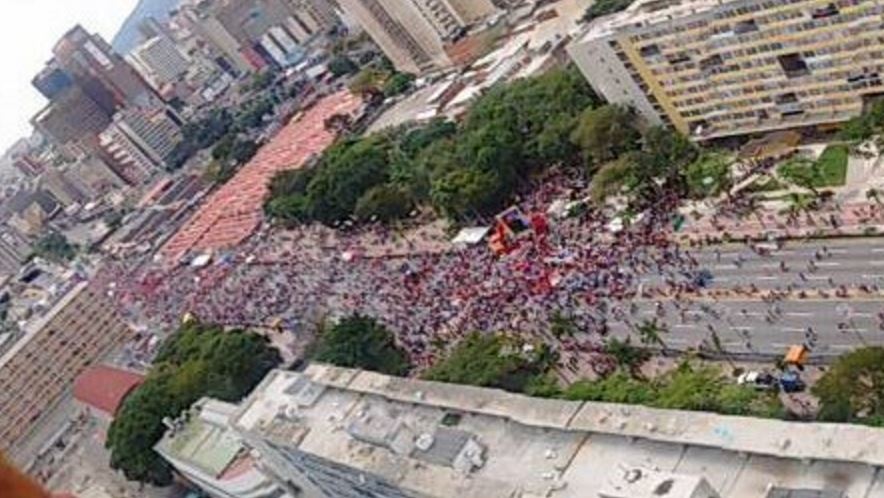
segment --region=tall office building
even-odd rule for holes
[[[158,90],[164,86],[174,83],[187,73],[190,67],[190,63],[187,58],[178,48],[172,40],[164,36],[158,36],[149,39],[135,48],[125,59],[137,70],[142,77]]]
[[[651,123],[667,124],[699,140],[842,122],[861,113],[866,102],[884,93],[881,75],[884,70],[884,3],[853,0],[826,2],[810,0],[639,0],[624,11],[592,22],[583,36],[568,48],[571,55],[593,87],[610,102],[631,105]]]
[[[111,119],[107,111],[86,92],[78,86],[73,85],[66,88],[55,94],[51,101],[45,108],[32,118],[32,125],[45,136],[60,146],[88,143],[111,123]]]
[[[447,44],[461,34],[466,27],[494,13],[496,9],[490,0],[337,0],[343,11],[361,25],[399,70],[414,73],[448,66],[452,63],[445,50]]]
[[[99,35],[90,34],[78,24],[64,35],[53,48],[54,59],[49,63],[49,67],[59,67],[78,86],[103,108],[107,112],[111,114],[121,108],[129,106],[152,106],[157,100],[155,93],[129,64]]]

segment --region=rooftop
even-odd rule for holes
[[[333,143],[336,134],[324,128],[326,119],[336,114],[354,114],[362,105],[361,99],[344,91],[326,97],[294,119],[269,143],[260,149],[254,158],[239,170],[235,176],[211,195],[193,216],[167,243],[162,249],[162,254],[172,260],[177,260],[190,251],[204,251],[228,248],[239,244],[251,235],[263,219],[262,204],[267,193],[270,180],[278,172],[302,167],[316,154],[320,153]]]
[[[237,462],[237,458],[244,450],[242,443],[229,431],[226,425],[227,417],[235,410],[236,406],[213,400],[204,400],[196,406],[187,419],[176,422],[176,430],[167,432],[163,439],[157,444],[156,449],[164,455],[198,468],[210,476],[217,478],[221,477],[227,469]]]
[[[248,397],[232,420],[238,429],[381,477],[407,490],[433,490],[433,496],[485,497],[540,496],[575,497],[619,495],[598,493],[625,488],[624,480],[638,471],[649,478],[641,485],[649,489],[669,489],[668,497],[708,495],[675,494],[679,490],[698,489],[701,476],[724,498],[764,497],[771,490],[838,490],[850,496],[882,496],[884,485],[874,467],[884,465],[884,430],[858,426],[793,422],[654,409],[636,406],[532,398],[496,390],[414,380],[314,364],[303,373],[275,371]]]
[[[720,0],[637,0],[625,10],[593,20],[585,30],[583,40],[602,38],[616,34],[619,30],[630,29],[639,29],[675,19],[685,19],[691,16],[701,14],[711,10],[720,8],[725,4],[732,2],[736,3],[737,0],[724,1]]]
[[[97,365],[90,367],[77,377],[74,383],[73,394],[76,399],[101,411],[112,416],[115,415],[125,398],[129,393],[143,382],[144,377],[138,374],[105,365]]]

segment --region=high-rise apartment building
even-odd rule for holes
[[[111,348],[130,336],[131,330],[116,312],[114,306],[102,293],[87,282],[79,282],[60,297],[44,315],[37,317],[26,324],[22,336],[0,356],[0,450],[16,461],[20,447],[65,392],[70,389],[76,377]]]
[[[164,36],[158,36],[149,39],[134,49],[125,59],[138,71],[140,75],[156,89],[160,89],[164,86],[174,83],[187,73],[190,67],[190,63],[187,58],[178,48],[172,40]]]
[[[610,102],[631,105],[651,123],[667,124],[699,140],[775,130],[838,123],[860,114],[866,102],[884,93],[881,75],[884,70],[884,3],[855,0],[822,1],[808,0],[639,0],[624,11],[592,22],[583,36],[569,47],[570,54],[592,86]]]
[[[445,50],[447,44],[456,38],[470,25],[496,12],[494,5],[488,0],[338,0],[340,6],[345,13],[359,23],[400,71],[415,73],[448,66],[452,63]]]

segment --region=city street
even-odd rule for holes
[[[700,268],[708,270],[713,276],[708,288],[715,291],[754,286],[763,292],[770,290],[786,291],[792,286],[793,294],[774,302],[735,293],[726,297],[705,297],[690,299],[653,298],[637,301],[624,319],[610,322],[612,332],[621,336],[645,320],[656,319],[670,331],[663,338],[667,346],[678,350],[701,345],[712,346],[711,338],[714,332],[725,350],[737,353],[779,354],[791,344],[809,343],[817,354],[836,355],[863,345],[884,345],[884,331],[881,315],[884,310],[884,299],[877,287],[884,283],[884,238],[853,239],[790,242],[766,255],[760,255],[747,246],[734,244],[690,253]],[[663,282],[661,277],[642,278],[643,288],[650,289]],[[834,291],[840,285],[853,290],[845,299],[836,298]],[[804,299],[795,295],[802,290],[811,291]],[[817,291],[821,291],[832,297],[821,297]],[[867,291],[856,291],[861,286],[867,286]]]

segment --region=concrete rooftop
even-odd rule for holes
[[[876,469],[884,463],[884,430],[848,425],[799,423],[599,403],[536,399],[495,390],[406,379],[322,365],[311,365],[304,373],[273,371],[241,406],[231,421],[238,429],[377,476],[399,487],[429,496],[487,497],[546,496],[571,498],[598,496],[604,490],[621,489],[627,475],[635,469],[675,476],[668,497],[684,496],[702,477],[725,498],[765,497],[776,489],[843,491],[850,497],[884,497],[884,487]]]

